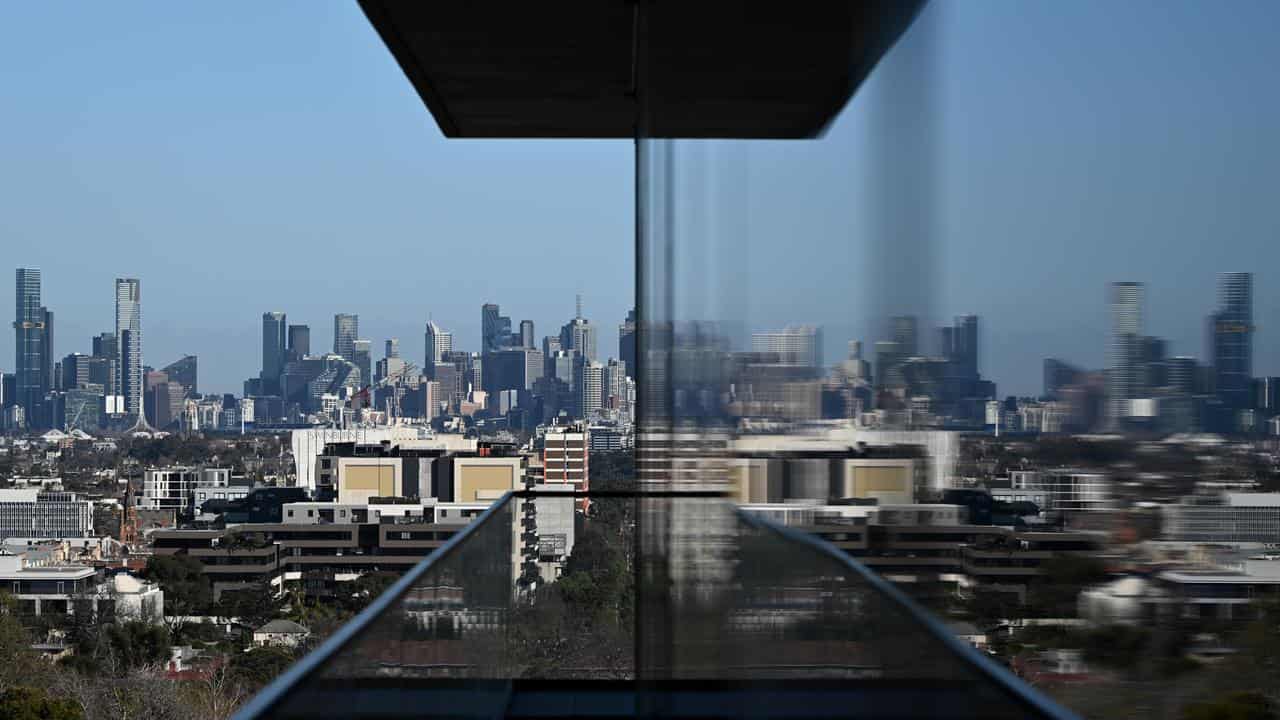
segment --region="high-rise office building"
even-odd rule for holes
[[[482,389],[491,394],[507,390],[530,390],[538,378],[542,377],[544,364],[541,352],[535,349],[523,348],[510,348],[484,354],[482,364]]]
[[[59,389],[66,390],[78,388],[91,382],[91,357],[80,353],[73,353],[64,357],[60,364],[60,376],[58,384]]]
[[[168,377],[170,382],[176,384],[182,388],[184,397],[192,397],[199,394],[198,385],[198,358],[194,355],[186,355],[161,369]]]
[[[376,363],[374,370],[374,380],[376,384],[393,381],[398,384],[403,377],[406,367],[406,363],[400,356],[398,337],[384,340],[384,357]]]
[[[92,342],[91,383],[103,385],[105,395],[113,399],[119,395],[119,344],[118,337],[112,332],[105,332],[93,337]]]
[[[1140,359],[1143,353],[1143,310],[1145,295],[1144,285],[1139,282],[1116,282],[1109,285],[1109,302],[1111,318],[1111,339],[1108,361],[1107,386],[1109,417],[1113,423],[1128,413],[1128,400],[1138,396],[1141,369]]]
[[[620,404],[626,400],[626,385],[627,369],[624,362],[611,358],[604,367],[603,380],[603,402],[606,407],[611,407],[611,402],[616,402]]]
[[[619,358],[625,365],[627,374],[632,377],[636,377],[636,311],[633,309],[628,312],[626,319],[619,327]]]
[[[288,325],[287,336],[287,345],[286,356],[288,362],[296,362],[310,355],[310,329],[307,324]]]
[[[501,315],[499,304],[487,303],[482,306],[482,353],[492,352],[509,346],[511,337],[511,322],[509,317]]]
[[[360,371],[360,382],[361,386],[366,386],[371,384],[373,380],[372,367],[371,341],[366,339],[358,339],[354,341],[351,361]]]
[[[582,316],[582,308],[581,297],[579,296],[576,305],[576,316],[562,327],[560,335],[561,349],[575,352],[589,362],[596,360],[597,342],[597,332],[595,326]]]
[[[899,351],[903,358],[915,357],[919,355],[918,336],[918,322],[915,316],[903,315],[905,316],[894,316],[890,320],[891,339],[898,345]]]
[[[92,338],[92,355],[96,357],[113,358],[117,358],[119,354],[118,340],[116,334],[109,332],[104,332]]]
[[[1198,365],[1195,358],[1183,356],[1177,356],[1166,361],[1166,370],[1165,375],[1166,385],[1174,394],[1191,395],[1196,391]]]
[[[1216,394],[1226,408],[1234,411],[1251,407],[1253,311],[1252,294],[1252,274],[1247,272],[1230,272],[1219,274],[1218,307],[1212,318],[1210,330]]]
[[[16,273],[15,296],[15,404],[23,408],[28,425],[32,427],[42,427],[48,423],[44,421],[44,399],[52,384],[52,313],[41,304],[41,273],[39,269],[17,268]]]
[[[967,378],[976,378],[979,374],[979,360],[978,315],[957,315],[951,329],[949,345],[944,344],[943,354],[952,364],[958,375]]]
[[[334,318],[333,353],[338,355],[347,360],[354,363],[355,344],[359,335],[358,320],[358,314],[336,314]]]
[[[453,350],[451,333],[444,330],[438,325],[432,321],[427,321],[425,328],[424,338],[425,342],[423,372],[430,379],[435,379],[435,368],[437,364],[442,363],[445,354]]]
[[[1043,397],[1050,399],[1058,399],[1063,388],[1073,385],[1079,382],[1084,373],[1081,369],[1057,358],[1046,358],[1043,363]]]
[[[822,333],[820,328],[810,325],[788,327],[780,330],[753,332],[751,340],[752,352],[776,354],[781,364],[812,368],[822,367]]]
[[[118,388],[123,399],[125,415],[141,419],[143,411],[143,347],[141,314],[140,280],[132,278],[116,278],[115,283],[115,332],[119,339],[120,355]]]
[[[874,345],[874,366],[872,370],[874,385],[878,390],[903,381],[899,372],[895,378],[893,370],[904,361],[905,355],[897,341],[877,341]]]
[[[286,356],[286,339],[287,321],[285,312],[265,312],[262,317],[262,362],[260,375],[263,393],[267,395],[280,395],[279,380],[284,368]]]
[[[521,320],[519,327],[520,347],[529,348],[535,348],[535,332],[533,320]]]
[[[583,418],[588,418],[603,407],[604,393],[604,365],[596,361],[587,361],[582,364],[578,377],[579,383],[577,389],[578,415]]]

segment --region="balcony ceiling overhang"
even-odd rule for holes
[[[636,77],[644,89],[648,136],[702,138],[802,138],[818,136],[842,109],[867,75],[912,21],[925,0],[821,1],[652,0],[641,5],[623,0],[566,0],[562,2],[398,2],[394,0],[359,0],[363,10],[447,137],[492,138],[632,138],[638,124]],[[638,46],[643,63],[632,62]]]

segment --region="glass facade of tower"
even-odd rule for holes
[[[1236,411],[1251,407],[1253,313],[1252,272],[1230,272],[1219,275],[1218,308],[1211,321],[1211,345],[1216,393],[1226,409]]]
[[[143,410],[143,344],[141,311],[140,280],[129,278],[115,280],[115,324],[116,336],[120,338],[119,389],[124,401],[124,408],[127,416],[141,419]]]
[[[279,381],[286,359],[287,323],[286,314],[282,312],[265,312],[262,317],[262,361],[260,378],[262,382],[264,395],[280,395]]]
[[[46,425],[45,396],[52,384],[52,330],[51,313],[41,304],[41,272],[37,269],[18,268],[15,279],[15,361],[14,365],[16,404],[23,408],[28,426],[42,427]]]
[[[1109,417],[1113,423],[1128,415],[1128,401],[1139,396],[1142,385],[1140,376],[1144,319],[1145,286],[1138,282],[1116,282],[1109,285],[1109,302],[1111,318],[1111,328],[1107,375],[1109,411]]]
[[[355,342],[359,335],[358,316],[354,314],[335,314],[334,319],[333,352],[349,362],[355,362]]]

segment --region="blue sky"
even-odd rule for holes
[[[430,314],[468,348],[478,347],[480,303],[497,301],[514,320],[533,318],[541,337],[572,316],[574,293],[583,293],[586,314],[602,326],[601,348],[616,351],[616,326],[632,303],[632,148],[627,141],[446,141],[353,2],[83,3],[0,5],[0,234],[4,263],[0,291],[10,298],[14,266],[42,268],[46,303],[57,313],[55,353],[88,352],[90,335],[112,327],[112,279],[127,275],[142,278],[146,361],[158,367],[188,352],[201,356],[202,390],[238,392],[240,381],[258,370],[261,312],[278,309],[313,327],[313,348],[330,344],[334,312],[359,312],[362,334],[375,342],[397,335],[408,358],[421,358],[422,325]],[[747,151],[743,210],[706,206],[684,222],[747,228],[742,254],[729,265],[750,281],[731,293],[724,278],[702,290],[704,304],[731,296],[746,327],[821,322],[833,358],[849,336],[873,342],[885,291],[908,281],[877,273],[876,251],[894,247],[874,221],[885,175],[914,167],[934,188],[923,212],[931,221],[918,312],[935,319],[970,311],[983,316],[983,368],[1006,392],[1035,393],[1045,355],[1101,366],[1105,351],[1105,282],[1122,279],[1148,282],[1148,332],[1170,338],[1174,353],[1203,356],[1203,327],[1218,271],[1255,271],[1255,372],[1276,374],[1280,332],[1268,323],[1280,291],[1270,268],[1277,266],[1280,99],[1274,89],[1280,50],[1273,41],[1280,5],[1264,2],[982,2],[937,4],[933,42],[913,29],[823,139],[815,142],[753,144]],[[896,126],[912,42],[936,52],[928,155],[889,152],[913,140]],[[12,333],[0,333],[0,368],[12,369]]]

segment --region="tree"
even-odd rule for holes
[[[1088,586],[1103,582],[1108,578],[1105,566],[1100,560],[1088,556],[1057,555],[1043,564],[1040,577],[1029,587],[1027,603],[1030,612],[1047,617],[1073,617],[1076,613],[1076,604],[1079,593]]]
[[[263,582],[248,588],[224,591],[217,606],[219,615],[237,618],[243,623],[255,628],[275,619],[280,609],[280,604],[275,597],[274,590]]]
[[[16,611],[16,602],[11,596],[0,592],[0,690],[5,690],[14,685],[23,682],[36,658],[34,651],[30,650],[31,636],[18,619]]]
[[[84,716],[79,706],[73,701],[51,697],[43,690],[26,686],[8,688],[0,697],[0,717],[9,720],[83,720]]]
[[[181,628],[183,617],[203,614],[212,603],[212,585],[203,572],[203,565],[195,558],[185,555],[153,555],[148,561],[143,577],[159,584],[164,593],[166,615],[176,618],[170,629],[176,632]]]
[[[78,650],[75,654],[61,661],[62,666],[88,676],[122,676],[136,669],[156,665],[162,665],[169,657],[171,635],[166,627],[142,621],[129,621],[110,623],[90,623],[74,626],[70,638]]]
[[[229,671],[233,678],[247,687],[255,690],[264,686],[285,671],[295,661],[295,656],[289,649],[275,646],[254,647],[246,652],[238,653],[231,660]]]

